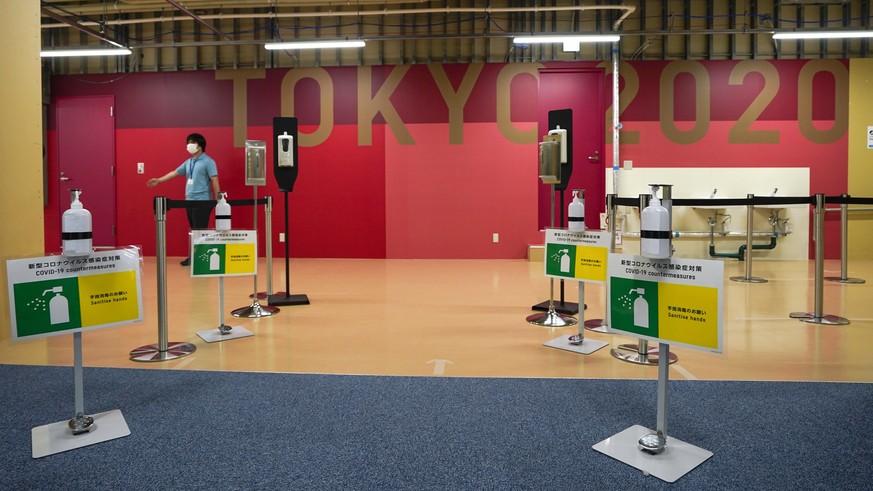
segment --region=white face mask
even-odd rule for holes
[[[188,152],[192,155],[196,154],[199,150],[199,145],[195,143],[188,143],[186,148]]]

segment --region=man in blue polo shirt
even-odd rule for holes
[[[204,153],[206,148],[206,140],[200,133],[194,133],[187,136],[187,150],[191,157],[184,162],[176,169],[159,178],[152,178],[146,183],[150,188],[174,178],[181,176],[186,177],[185,200],[200,200],[209,201],[218,198],[220,190],[217,167],[213,159]],[[211,204],[204,203],[204,206],[185,208],[191,230],[208,228],[209,219],[213,208]],[[190,263],[190,257],[188,257],[179,264],[187,267]]]

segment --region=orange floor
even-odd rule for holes
[[[349,374],[531,377],[657,378],[657,368],[619,361],[609,353],[617,344],[637,342],[630,337],[585,331],[586,337],[610,343],[607,347],[587,356],[543,346],[544,342],[579,331],[577,327],[550,329],[526,323],[532,305],[548,299],[549,280],[544,276],[541,263],[522,260],[403,260],[297,259],[291,260],[290,292],[307,294],[311,305],[282,307],[276,315],[254,319],[232,317],[229,311],[252,304],[248,295],[256,290],[253,277],[224,278],[224,323],[253,331],[254,336],[206,344],[196,333],[219,326],[219,280],[190,277],[175,257],[168,260],[168,341],[194,343],[196,352],[175,360],[147,363],[129,361],[130,350],[159,341],[155,258],[145,258],[143,276],[145,319],[140,323],[83,333],[84,366],[103,367]],[[873,364],[867,350],[873,338],[873,260],[850,260],[848,276],[868,279],[867,284],[824,283],[824,313],[849,318],[848,326],[821,326],[788,318],[789,312],[814,310],[814,262],[755,260],[753,274],[770,280],[761,284],[731,282],[728,277],[745,275],[745,264],[734,261],[725,262],[724,353],[716,354],[675,346],[672,351],[680,358],[669,373],[672,379],[852,381],[873,382]],[[73,365],[73,335],[11,342],[7,319],[0,340],[0,364]],[[586,319],[604,317],[604,288],[597,284],[585,284]],[[285,290],[284,260],[273,261],[273,291]],[[257,290],[267,291],[266,262],[261,259]],[[566,282],[565,297],[569,302],[578,299],[577,283]],[[839,261],[827,261],[826,275],[839,276]]]

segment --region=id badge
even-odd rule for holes
[[[187,181],[187,185],[193,185],[194,181],[193,178],[189,178]]]

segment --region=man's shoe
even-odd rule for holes
[[[180,265],[185,266],[189,266],[190,264],[190,257],[188,257],[180,262]]]

